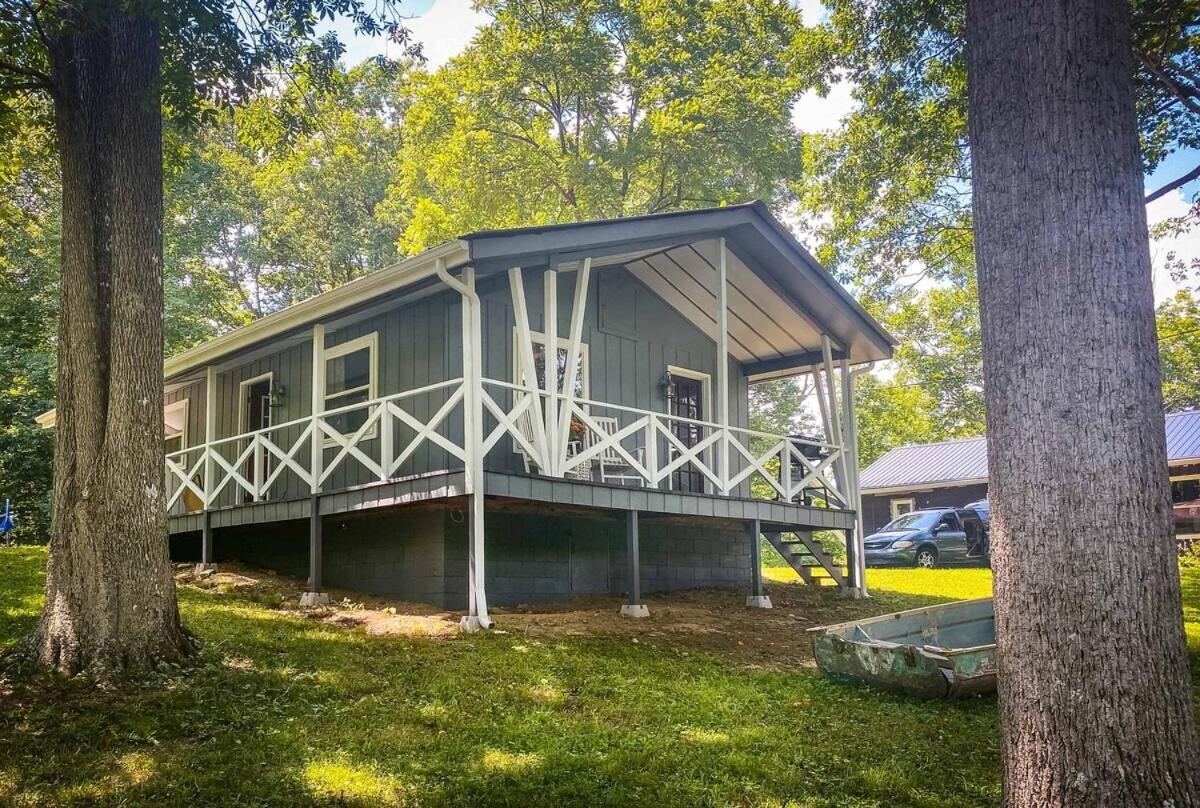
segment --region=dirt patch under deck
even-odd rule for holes
[[[642,598],[651,613],[647,619],[633,619],[620,616],[621,597],[589,597],[563,602],[491,609],[497,632],[541,638],[561,636],[620,636],[639,643],[712,652],[753,667],[782,668],[814,665],[807,628],[850,619],[871,612],[869,603],[845,598],[832,588],[796,584],[767,584],[766,590],[775,608],[766,610],[745,607],[745,591],[709,588],[650,595]],[[215,593],[231,592],[263,604],[348,628],[360,627],[369,634],[452,638],[459,636],[458,622],[463,613],[440,610],[430,606],[338,590],[327,590],[332,603],[329,608],[301,610],[297,602],[306,585],[296,579],[235,564],[223,564],[217,573],[197,576],[190,565],[180,567],[176,581]]]

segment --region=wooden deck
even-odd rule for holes
[[[852,530],[855,525],[855,513],[850,510],[811,507],[787,502],[686,493],[557,478],[495,472],[485,472],[485,494],[488,498],[542,502],[551,505],[669,515],[760,521],[765,528],[831,530]],[[319,508],[323,516],[461,497],[467,494],[463,471],[450,470],[366,485],[321,495]],[[221,528],[310,518],[313,498],[305,497],[232,506],[212,510],[211,527]],[[203,517],[200,512],[170,517],[170,533],[175,534],[201,530]]]

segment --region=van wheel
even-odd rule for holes
[[[923,547],[917,550],[915,558],[915,563],[917,567],[926,568],[932,568],[936,567],[938,555],[936,549],[931,547]]]

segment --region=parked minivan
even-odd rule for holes
[[[914,511],[896,517],[882,529],[864,539],[865,559],[867,566],[915,566],[929,568],[943,565],[987,562],[986,524],[975,509],[939,508]]]

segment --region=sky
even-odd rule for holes
[[[474,10],[470,0],[406,0],[402,11],[411,17],[407,24],[416,40],[422,43],[429,69],[440,66],[465,48],[478,28],[486,22],[486,15]],[[832,87],[824,99],[813,92],[806,93],[793,108],[793,121],[800,131],[812,133],[833,130],[854,107],[853,85],[843,82]],[[1152,239],[1151,246],[1156,301],[1160,302],[1173,294],[1177,288],[1166,270],[1166,257],[1173,252],[1185,261],[1200,257],[1200,227],[1179,237]],[[384,39],[356,36],[347,21],[341,20],[333,26],[347,46],[346,63],[354,64],[374,55],[385,54],[396,48]],[[1200,190],[1200,179],[1151,203],[1146,209],[1150,225],[1185,213],[1189,207],[1188,201]],[[1156,188],[1200,163],[1200,152],[1186,151],[1173,154],[1146,179],[1147,190]],[[825,9],[820,0],[794,0],[801,11],[806,25],[817,25],[825,17]]]

